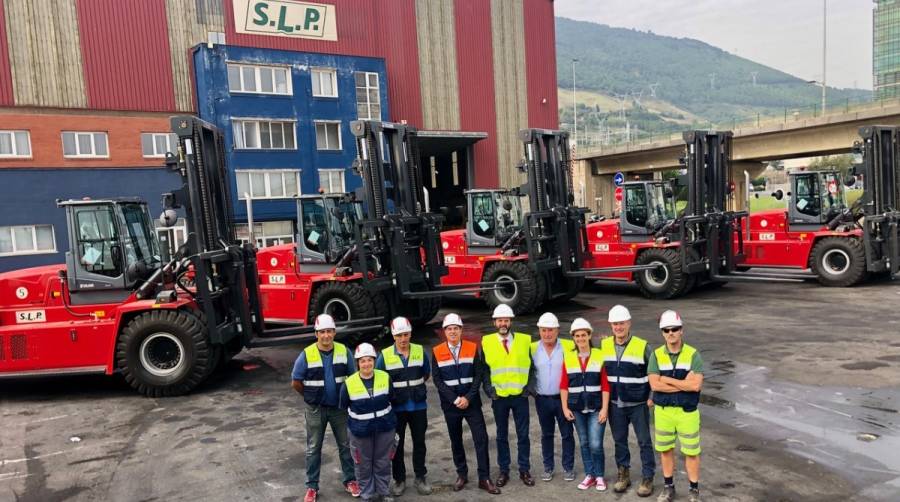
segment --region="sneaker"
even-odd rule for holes
[[[657,498],[657,502],[673,502],[675,495],[675,491],[674,486],[670,485],[665,485]]]
[[[617,479],[613,487],[616,493],[620,493],[625,492],[627,488],[631,486],[630,473],[629,468],[620,466],[618,469]]]
[[[432,493],[433,489],[429,482],[423,477],[421,478],[416,478],[414,483],[417,491],[420,495],[429,495]]]
[[[599,477],[595,478],[595,487],[597,491],[604,492],[607,490],[607,486],[603,477]]]
[[[564,476],[564,480],[567,481],[574,481],[576,476],[576,475],[573,469],[569,471],[565,471]]]
[[[647,497],[651,495],[653,491],[653,478],[643,478],[636,492],[639,497]]]
[[[316,490],[312,488],[308,488],[305,495],[304,500],[304,502],[316,502],[317,498],[317,490]]]
[[[580,490],[586,490],[594,486],[595,486],[595,479],[592,475],[587,475],[581,483],[576,487]]]
[[[345,491],[350,494],[354,497],[360,497],[360,489],[357,481],[353,480],[355,481],[350,481],[345,484]]]
[[[390,491],[392,495],[397,497],[401,496],[404,492],[406,487],[405,482],[401,481],[391,481]]]
[[[699,489],[690,489],[689,496],[689,501],[692,502],[700,502],[700,494]]]
[[[543,476],[542,474],[541,480],[547,482],[552,481],[554,475],[554,471],[550,470],[548,471],[544,471]]]

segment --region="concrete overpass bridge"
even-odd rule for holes
[[[849,109],[841,108],[833,113],[815,117],[803,117],[788,115],[776,121],[755,121],[750,124],[739,124],[734,128],[733,155],[736,193],[744,194],[744,171],[749,172],[751,178],[759,176],[769,161],[847,153],[859,138],[858,129],[865,125],[900,125],[900,100],[882,102],[874,102]],[[626,174],[626,179],[649,178],[660,171],[680,168],[679,159],[683,154],[684,144],[680,133],[655,141],[629,144],[576,154],[575,179],[583,179],[583,203],[600,214],[610,215],[613,211],[613,175],[620,171]]]

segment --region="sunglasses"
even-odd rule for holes
[[[683,329],[680,327],[675,327],[671,328],[663,328],[661,329],[662,333],[668,334],[671,333],[675,333],[680,331]]]

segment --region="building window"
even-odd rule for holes
[[[234,145],[235,149],[286,149],[291,150],[296,148],[295,127],[293,121],[279,121],[245,120],[237,119],[233,121]]]
[[[109,158],[108,152],[107,132],[63,132],[62,135],[64,157],[93,158]]]
[[[300,194],[299,186],[299,170],[235,170],[237,185],[238,197],[241,201],[246,199],[245,194],[249,194],[252,199],[271,199],[292,198]]]
[[[344,169],[319,169],[319,187],[326,193],[345,193],[345,188]]]
[[[56,249],[53,225],[25,225],[23,226],[0,226],[0,256],[6,256],[32,254],[55,253]]]
[[[234,64],[227,64],[229,92],[238,92],[264,94],[292,95],[290,68],[286,67],[274,67]]]
[[[313,97],[329,97],[334,98],[338,97],[336,70],[328,68],[315,68],[311,70],[312,90]]]
[[[173,254],[178,250],[180,246],[186,243],[187,230],[186,223],[184,218],[178,218],[174,226],[168,227],[156,226],[155,229],[161,246],[166,245],[171,253]],[[158,220],[154,220],[155,225],[159,224]]]
[[[150,158],[165,157],[166,153],[171,152],[175,152],[177,143],[177,138],[175,134],[169,133],[141,133],[142,155],[146,158]]]
[[[292,243],[294,242],[293,221],[268,221],[254,223],[254,237],[256,241],[256,246],[259,248]],[[249,225],[239,223],[235,225],[236,236],[242,243],[246,243],[250,241],[249,231]]]
[[[9,157],[31,157],[30,133],[27,131],[14,131],[6,130],[0,132],[0,158]]]
[[[342,148],[340,129],[340,122],[330,121],[315,121],[316,137],[317,150],[341,150]]]
[[[358,119],[381,120],[381,115],[379,85],[378,74],[373,72],[356,72],[355,76]]]

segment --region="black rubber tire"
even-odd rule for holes
[[[423,298],[416,300],[410,300],[402,304],[400,308],[400,313],[409,319],[411,324],[415,327],[420,327],[429,323],[437,314],[441,307],[442,302],[440,297],[433,297],[429,298]]]
[[[139,315],[126,325],[118,338],[116,348],[116,364],[130,386],[148,397],[166,397],[186,394],[205,381],[215,367],[218,353],[212,350],[206,334],[206,327],[201,318],[191,313],[179,310],[156,310]],[[174,368],[164,368],[163,371],[173,371],[167,374],[159,374],[159,367],[152,367],[151,353],[154,346],[167,357],[171,355],[173,349],[180,354]]]
[[[324,313],[331,314],[337,323],[358,319],[378,317],[372,298],[363,287],[353,282],[333,281],[328,281],[316,286],[310,299],[310,304],[308,312],[308,322],[313,324],[318,315]]]
[[[665,276],[657,270],[635,272],[635,279],[643,295],[651,299],[669,299],[677,297],[683,293],[690,279],[682,270],[681,256],[677,250],[669,248],[651,248],[640,252],[635,264],[644,265],[659,262],[664,266]]]
[[[581,277],[578,277],[569,279],[570,283],[574,282],[572,292],[566,294],[559,298],[560,301],[568,301],[574,298],[584,289],[586,282],[585,278]]]
[[[546,285],[543,277],[536,276],[523,261],[498,261],[488,266],[484,273],[484,282],[492,282],[506,278],[518,281],[509,288],[501,290],[492,290],[484,292],[483,297],[489,308],[493,309],[499,305],[504,303],[511,307],[516,315],[527,314],[533,311],[539,304],[543,303],[546,296]]]
[[[856,237],[826,237],[816,243],[810,255],[810,267],[821,284],[830,287],[848,287],[857,284],[866,278],[866,260],[863,245]]]

